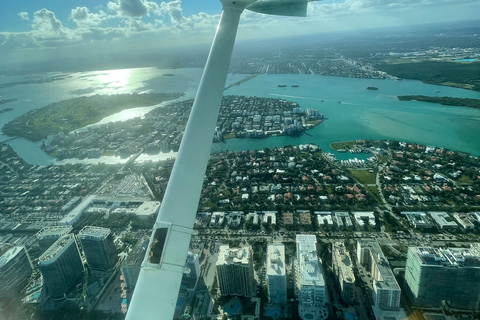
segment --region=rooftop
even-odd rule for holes
[[[5,265],[18,254],[25,248],[22,246],[16,246],[9,249],[1,256],[0,257],[0,268],[1,268]]]
[[[369,250],[372,258],[373,259],[378,270],[378,276],[375,283],[376,286],[383,289],[400,290],[400,288],[394,276],[388,261],[385,257],[377,241],[373,239],[363,239],[358,241],[362,250]]]
[[[284,245],[279,243],[275,243],[267,245],[267,263],[266,274],[273,276],[277,275],[285,276],[285,252]]]
[[[129,252],[127,257],[122,263],[122,267],[127,268],[132,268],[136,265],[138,260],[143,260],[148,244],[149,237],[147,236],[143,236],[138,240],[133,249]]]
[[[72,234],[67,234],[59,239],[49,248],[39,257],[39,262],[48,261],[53,259],[68,245],[73,241],[74,241],[74,235]]]
[[[78,233],[78,238],[82,239],[82,240],[86,239],[91,240],[102,240],[106,239],[111,232],[110,229],[106,228],[91,226],[86,226]]]
[[[248,264],[250,258],[251,252],[251,247],[249,246],[238,248],[231,248],[227,245],[223,245],[219,247],[219,252],[218,259],[215,265],[236,264]]]
[[[50,227],[46,227],[40,230],[36,235],[37,239],[49,238],[54,237],[60,237],[68,233],[72,230],[72,226],[52,226]]]
[[[321,266],[318,259],[316,247],[317,240],[315,235],[296,235],[297,251],[297,257],[301,275],[301,284],[305,285],[324,286],[325,284],[324,278]]]
[[[343,276],[343,281],[354,283],[355,279],[353,269],[353,265],[350,256],[343,243],[344,242],[335,242],[333,246],[333,256],[334,262],[340,271]]]
[[[421,265],[426,266],[460,267],[473,267],[480,268],[480,253],[478,250],[480,244],[472,244],[471,248],[448,248],[418,247],[410,247],[409,249]]]

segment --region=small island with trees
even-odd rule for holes
[[[24,137],[32,141],[38,141],[44,139],[49,135],[61,132],[68,133],[75,130],[97,122],[106,117],[126,109],[151,106],[159,104],[163,102],[180,98],[185,93],[153,93],[143,94],[133,93],[131,94],[102,95],[84,96],[53,103],[41,108],[33,110],[7,123],[2,129],[4,133],[10,136],[17,136]]]

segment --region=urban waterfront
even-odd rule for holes
[[[213,145],[212,152],[228,150],[248,150],[314,143],[330,153],[329,144],[335,141],[362,139],[394,139],[447,148],[471,153],[476,155],[480,154],[478,139],[480,135],[480,110],[461,107],[453,107],[414,101],[404,102],[397,99],[398,95],[422,94],[433,96],[447,96],[480,99],[480,93],[456,88],[424,84],[418,81],[402,80],[357,79],[314,75],[260,75],[255,78],[225,91],[225,95],[242,95],[262,97],[279,98],[299,103],[303,109],[310,107],[317,109],[328,119],[315,128],[297,137],[282,136],[265,139],[230,139]],[[23,85],[2,89],[0,93],[3,98],[19,98],[10,104],[15,110],[2,114],[0,121],[1,126],[13,118],[32,109],[42,107],[53,102],[82,95],[136,92],[186,92],[185,98],[193,97],[201,75],[201,69],[183,69],[167,70],[176,75],[167,77],[161,75],[167,71],[153,68],[142,68],[78,73],[63,75],[63,79],[53,82]],[[9,142],[16,152],[29,163],[44,165],[57,162],[54,158],[46,156],[36,144],[20,138]],[[129,110],[125,110],[100,122],[115,121],[142,116],[154,107],[148,107]],[[116,157],[103,157],[92,161],[109,163],[126,161]],[[236,74],[229,76],[227,84],[243,79],[245,75]],[[161,159],[171,157],[172,153],[153,157],[141,157],[140,159]],[[336,154],[339,159],[353,157],[349,154]],[[378,90],[366,90],[370,86],[376,86]],[[7,77],[2,77],[2,82],[8,82]],[[52,76],[51,73],[39,76]],[[280,83],[287,87],[278,87]],[[2,135],[2,140],[9,138]]]

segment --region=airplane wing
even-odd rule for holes
[[[150,240],[149,245],[126,317],[127,320],[164,320],[173,319],[185,263],[193,229],[196,213],[210,154],[210,149],[215,129],[226,79],[241,13],[246,8],[254,4],[258,0],[221,0],[223,9],[217,30],[194,102],[180,147]],[[298,3],[298,8],[305,9],[307,0],[268,0],[264,0],[261,6],[252,9],[275,12],[273,6],[263,6],[270,2],[284,5]],[[282,6],[275,14],[285,11],[287,7]]]

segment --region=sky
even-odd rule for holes
[[[103,54],[109,50],[120,51],[137,50],[211,42],[220,16],[221,5],[218,0],[182,0],[166,1],[144,0],[78,0],[74,1],[56,0],[0,0],[0,54],[4,61],[19,61],[23,59],[42,58],[63,53],[73,55],[88,51],[97,50]],[[368,28],[379,28],[393,26],[402,26],[413,27],[418,24],[479,19],[480,0],[326,0],[309,3],[308,18],[268,16],[248,11],[243,12],[238,35],[239,39],[261,38]]]

